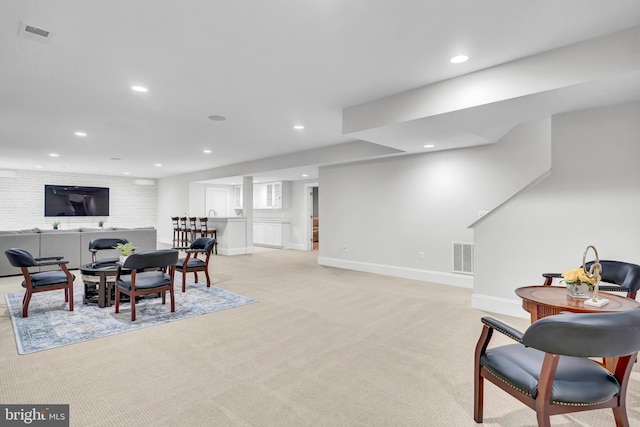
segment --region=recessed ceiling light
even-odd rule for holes
[[[308,177],[308,174],[302,174],[302,177]]]
[[[137,85],[135,85],[130,88],[133,90],[133,91],[143,93],[148,92],[148,90],[146,87]]]
[[[79,137],[86,137],[87,135],[87,133],[83,131],[78,131],[74,132],[75,135]]]
[[[428,144],[423,146],[425,147],[423,148],[432,148],[436,146],[432,144]]]
[[[212,151],[208,149],[206,149],[202,151],[204,152],[202,153],[209,154],[212,152]]]
[[[52,157],[57,157],[60,155],[56,153],[50,153],[49,156]]]
[[[464,55],[459,55],[452,57],[450,60],[451,63],[457,64],[466,62],[469,59],[468,56]]]
[[[156,163],[155,165],[156,167],[160,167],[163,165],[159,163]]]
[[[219,115],[211,115],[207,118],[213,121],[222,121],[226,120],[226,117]]]
[[[36,165],[35,168],[42,168],[42,166],[40,165]]]
[[[299,130],[303,130],[304,128],[304,126],[302,125],[296,125],[295,124],[294,129]]]
[[[122,174],[127,175],[131,174],[129,173],[131,172],[125,172]]]

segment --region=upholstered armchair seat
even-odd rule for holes
[[[551,394],[551,402],[557,404],[572,404],[581,403],[587,405],[608,401],[620,393],[620,385],[614,376],[605,368],[589,359],[578,357],[565,356],[560,359],[554,379]],[[540,379],[540,372],[545,353],[535,349],[517,344],[512,344],[487,350],[481,358],[480,365],[501,379],[507,384],[535,399],[538,394],[538,386]]]
[[[32,273],[30,274],[31,282],[33,288],[39,288],[46,287],[54,285],[61,283],[65,283],[67,279],[66,273],[62,271],[44,271],[46,272]],[[21,284],[25,289],[27,285],[26,279]],[[75,280],[75,275],[71,275]]]
[[[150,289],[161,288],[169,286],[171,282],[171,276],[163,271],[150,271],[148,272],[138,273],[136,276],[135,285],[136,289]],[[117,282],[117,286],[131,291],[132,276],[130,275],[122,275]]]
[[[187,261],[186,265],[186,269],[203,269],[207,266],[206,265],[205,261],[197,258],[191,258]],[[184,266],[185,260],[185,258],[181,258],[177,261],[179,265]]]

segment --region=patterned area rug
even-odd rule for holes
[[[196,284],[191,280],[187,280],[187,289],[184,294],[177,286],[175,294],[176,311],[171,314],[169,294],[165,305],[161,305],[161,298],[143,299],[136,303],[136,321],[131,322],[130,303],[120,303],[120,313],[116,314],[114,306],[102,308],[96,306],[82,304],[84,287],[81,283],[74,286],[74,311],[70,312],[64,300],[63,290],[34,294],[29,305],[29,317],[23,319],[20,313],[24,292],[10,293],[5,295],[14,330],[19,354],[27,354],[151,326],[254,303],[256,300],[213,286],[207,289],[206,284]]]

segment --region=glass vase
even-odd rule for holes
[[[575,299],[589,299],[589,283],[566,283],[567,293],[568,296]]]

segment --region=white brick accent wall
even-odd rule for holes
[[[157,185],[137,185],[134,178],[96,175],[88,175],[41,171],[18,170],[15,177],[0,177],[0,230],[14,230],[38,228],[51,230],[54,217],[44,217],[44,184],[108,187],[110,191],[110,215],[106,217],[58,217],[62,229],[85,227],[97,228],[100,220],[105,221],[104,227],[143,227],[152,226],[157,228]]]

